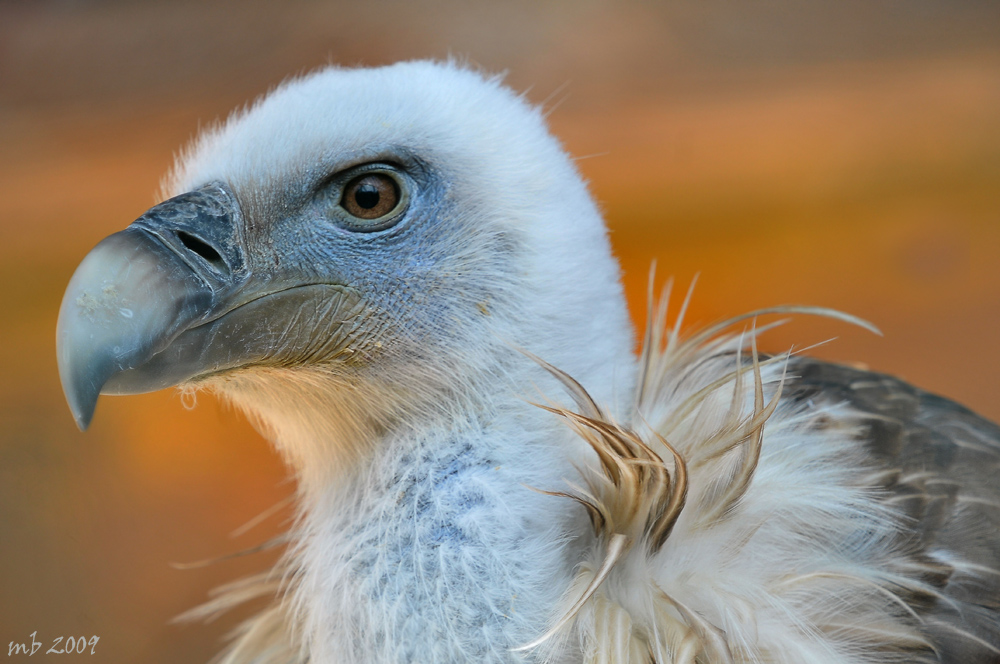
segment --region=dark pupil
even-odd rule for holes
[[[375,207],[379,203],[380,197],[379,189],[373,184],[362,184],[357,187],[354,195],[356,204],[363,209],[370,209]]]

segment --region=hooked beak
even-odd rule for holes
[[[239,208],[227,186],[215,183],[158,204],[123,231],[107,237],[86,256],[71,279],[61,305],[57,327],[57,357],[61,381],[70,409],[81,431],[89,426],[100,394],[131,394],[153,391],[232,368],[271,361],[288,366],[304,353],[311,357],[329,357],[341,350],[346,335],[337,333],[358,306],[356,293],[338,284],[304,282],[293,275],[250,275]],[[317,332],[317,319],[324,321],[325,337]],[[291,321],[313,324],[296,326]]]

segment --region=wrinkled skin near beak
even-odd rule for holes
[[[305,331],[311,327],[290,324],[300,318],[331,320],[337,330],[344,323],[343,309],[358,304],[355,294],[338,284],[305,282],[293,274],[255,274],[249,265],[239,206],[225,184],[211,184],[156,205],[126,229],[105,239],[88,254],[73,275],[62,301],[57,328],[57,354],[60,377],[69,406],[80,429],[87,429],[100,394],[133,394],[157,390],[225,370],[256,363],[293,364],[296,356],[307,351],[312,358],[335,355],[344,335],[330,332],[330,325],[323,326],[328,334],[322,341]]]

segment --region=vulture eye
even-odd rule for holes
[[[411,197],[415,192],[414,183],[405,170],[391,164],[375,162],[349,169],[335,175],[317,192],[315,201],[323,215],[344,229],[356,233],[372,233],[393,227],[403,219],[410,203]]]
[[[381,220],[400,211],[402,199],[400,184],[396,178],[385,172],[367,172],[352,179],[344,186],[339,205],[353,217],[358,230],[380,230],[388,226],[382,224],[373,225],[368,222]]]

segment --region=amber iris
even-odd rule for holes
[[[392,177],[382,173],[369,173],[356,178],[348,183],[344,190],[340,205],[350,214],[361,219],[372,220],[380,218],[393,211],[399,203],[400,195],[398,185]]]

